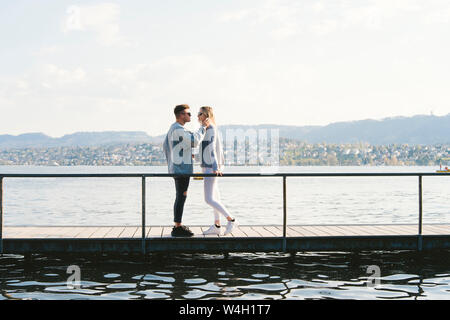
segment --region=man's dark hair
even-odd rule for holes
[[[189,105],[185,104],[181,104],[183,105],[178,105],[175,107],[174,112],[175,116],[177,116],[183,111],[187,109],[190,109]]]

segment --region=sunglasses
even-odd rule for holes
[[[201,112],[200,112],[199,111],[198,116],[201,116],[205,114]]]

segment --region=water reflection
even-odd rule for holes
[[[0,258],[0,299],[448,299],[450,287],[450,251],[436,251],[424,253],[399,251],[393,252],[329,253],[308,252],[292,255],[283,253],[259,254],[231,254],[227,257],[223,255],[189,254],[151,254],[144,260],[139,256],[128,255],[50,256],[35,255],[31,262],[18,255],[6,255]],[[80,287],[74,289],[67,287],[67,269],[68,265],[78,265],[81,270],[81,278]],[[380,285],[372,287],[368,286],[370,275],[366,269],[372,265],[379,265],[381,272]]]

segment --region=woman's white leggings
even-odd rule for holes
[[[215,177],[204,177],[204,194],[206,203],[210,205],[214,209],[214,213],[215,221],[220,221],[219,213],[226,217],[226,218],[231,216],[223,204],[221,203],[220,194],[218,187],[217,178]],[[202,168],[204,174],[212,174],[213,172],[212,168],[206,168]]]

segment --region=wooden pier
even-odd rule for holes
[[[286,230],[287,236],[283,238],[283,226],[240,226],[235,229],[232,234],[225,236],[205,236],[201,233],[209,227],[201,226],[194,226],[190,228],[196,234],[191,238],[174,238],[170,236],[172,226],[158,226],[146,227],[144,241],[141,237],[143,228],[136,226],[110,226],[84,227],[80,226],[36,227],[4,227],[3,244],[3,253],[8,254],[52,253],[136,253],[169,252],[200,252],[223,253],[227,252],[320,251],[396,250],[418,250],[421,244],[421,250],[438,249],[450,249],[450,224],[423,225],[422,236],[417,236],[417,225],[318,225],[288,226]]]
[[[219,178],[254,177],[263,177],[282,178],[283,198],[283,226],[240,226],[229,236],[203,236],[204,226],[190,227],[195,234],[193,238],[171,238],[172,226],[147,226],[147,216],[151,217],[151,213],[146,212],[146,178],[175,177],[170,174],[26,174],[0,174],[0,254],[67,253],[140,253],[145,254],[153,252],[209,252],[214,253],[241,252],[349,251],[372,250],[415,250],[450,249],[450,224],[423,224],[424,209],[423,204],[423,190],[422,181],[424,176],[450,176],[446,173],[286,173],[264,174],[225,174]],[[3,184],[4,179],[37,178],[107,178],[139,178],[142,182],[141,186],[142,224],[138,226],[69,226],[35,227],[3,226],[3,219],[5,214],[3,206],[4,195]],[[413,176],[418,178],[418,201],[419,207],[418,218],[414,224],[390,225],[287,225],[287,177],[404,177]],[[211,174],[195,174],[186,176],[197,177],[216,176]]]

